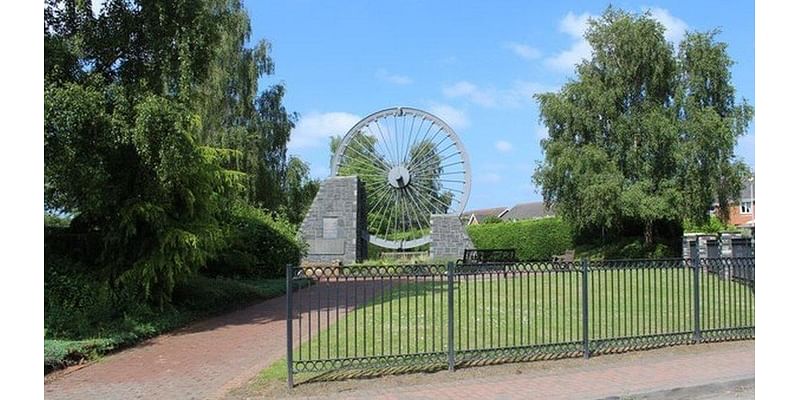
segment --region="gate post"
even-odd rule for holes
[[[455,360],[454,337],[454,266],[452,261],[448,261],[447,266],[448,292],[448,370],[452,372],[454,371]]]
[[[286,325],[287,347],[287,356],[286,360],[287,364],[287,382],[289,390],[293,388],[293,341],[292,320],[293,322],[292,313],[292,294],[293,290],[292,273],[293,268],[291,264],[286,264],[286,295],[287,299],[286,306]]]
[[[700,343],[702,339],[701,327],[700,323],[701,319],[700,300],[700,269],[699,260],[693,258],[692,262],[693,268],[693,275],[694,297],[693,301],[694,307],[694,339],[695,343]]]
[[[582,283],[582,326],[583,346],[584,358],[587,359],[590,357],[589,339],[588,327],[589,329],[589,318],[588,311],[589,313],[588,288],[588,262],[586,258],[581,259]]]

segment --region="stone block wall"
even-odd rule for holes
[[[698,258],[704,259],[709,257],[708,241],[716,241],[719,248],[719,257],[733,257],[733,239],[738,239],[746,237],[737,233],[722,233],[718,235],[712,234],[692,233],[688,233],[683,235],[683,258],[687,259],[691,257],[691,246],[696,244],[697,248]]]
[[[458,259],[462,257],[464,249],[472,249],[474,246],[466,232],[458,216],[447,214],[435,214],[431,216],[431,232],[430,257],[435,260],[440,259]]]
[[[357,177],[353,176],[328,178],[321,182],[319,190],[300,228],[299,236],[308,244],[307,254],[302,261],[315,263],[326,262],[348,264],[361,261],[366,255],[367,247],[364,235],[366,228],[366,200],[363,185]]]

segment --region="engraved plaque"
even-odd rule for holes
[[[338,239],[338,217],[324,217],[323,220],[323,236],[322,234],[323,239]]]

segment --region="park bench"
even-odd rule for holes
[[[553,256],[552,262],[570,262],[574,261],[575,257],[575,251],[574,249],[570,249],[565,251],[564,255],[559,255]]]
[[[460,269],[472,271],[479,270],[489,271],[500,270],[505,270],[506,265],[517,261],[515,249],[465,249],[462,260],[459,259]]]

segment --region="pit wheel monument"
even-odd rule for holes
[[[322,182],[318,193],[301,227],[301,235],[309,245],[305,262],[342,262],[346,264],[360,261],[366,257],[367,242],[387,250],[402,251],[429,245],[431,258],[458,258],[465,248],[472,247],[459,219],[468,199],[471,185],[471,175],[469,158],[463,145],[453,129],[439,118],[425,111],[408,107],[396,107],[375,112],[355,124],[342,139],[332,159],[331,177]]]

